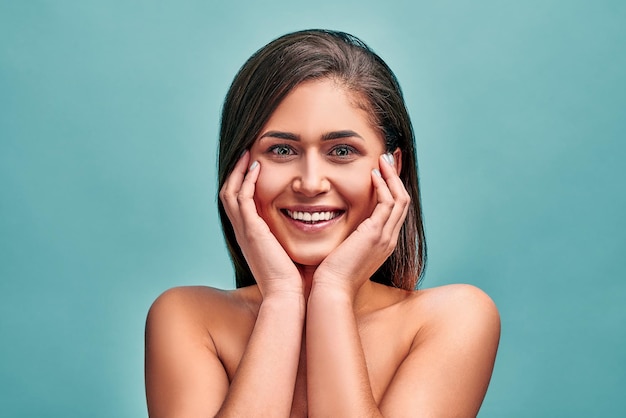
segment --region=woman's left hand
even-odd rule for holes
[[[371,174],[377,197],[377,204],[371,216],[363,221],[351,235],[340,245],[328,255],[315,271],[313,279],[313,284],[333,287],[354,297],[359,289],[376,271],[392,253],[396,245],[399,233],[405,219],[410,201],[410,197],[396,171],[395,167],[380,156],[380,171],[374,169]]]

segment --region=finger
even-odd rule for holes
[[[386,181],[394,199],[401,199],[407,196],[406,190],[403,183],[399,176],[393,163],[394,161],[393,157],[389,153],[381,156],[379,160],[380,170],[383,179]]]
[[[388,154],[380,158],[381,175],[384,179],[390,193],[393,196],[394,204],[392,211],[386,224],[386,231],[390,233],[390,239],[396,240],[407,214],[410,201],[410,197],[397,173],[394,165],[390,164],[394,162],[393,158]],[[390,231],[387,228],[391,228]]]
[[[393,225],[391,236],[397,239],[409,209],[411,201],[411,197],[404,186],[404,184],[398,175],[398,172],[393,164],[394,162],[393,156],[387,153],[387,157],[381,159],[381,170],[384,174],[384,178],[395,201],[393,212],[390,216],[390,224]]]
[[[369,219],[373,226],[382,229],[387,222],[392,212],[394,204],[394,199],[385,181],[382,177],[379,171],[375,169],[372,172],[371,176],[377,198],[377,204],[372,213]]]
[[[232,171],[228,176],[221,189],[219,195],[221,200],[228,215],[232,222],[239,222],[239,210],[237,200],[237,196],[241,187],[247,169],[247,165],[250,158],[249,151],[245,151],[241,158],[238,161]]]
[[[238,193],[244,178],[246,174],[250,157],[250,153],[246,150],[235,165],[232,172],[228,176],[222,188],[220,195],[223,193],[229,196],[234,196]]]
[[[254,194],[256,187],[256,182],[258,179],[260,171],[260,165],[258,161],[254,161],[250,166],[247,173],[244,178],[237,196],[239,208],[243,216],[258,216],[254,199]]]

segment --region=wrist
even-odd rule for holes
[[[356,290],[347,284],[341,283],[337,281],[325,280],[320,279],[316,280],[314,279],[312,283],[311,290],[308,301],[317,298],[328,301],[332,301],[332,303],[346,304],[353,305],[356,297]]]
[[[304,291],[302,281],[300,277],[298,277],[293,279],[285,278],[266,280],[261,283],[257,282],[263,300],[268,299],[296,299],[304,297]]]
[[[304,316],[306,308],[306,303],[305,298],[302,292],[290,291],[276,291],[264,295],[261,303],[261,307],[267,309],[292,312],[296,311]]]

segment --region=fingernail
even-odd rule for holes
[[[392,155],[393,154],[387,153],[383,155],[383,159],[390,165],[393,166],[395,161]]]
[[[380,172],[379,170],[375,168],[375,169],[372,170],[372,171],[376,176],[381,177],[382,177]]]
[[[255,161],[250,165],[249,170],[250,171],[254,170],[258,165],[259,164],[258,161]]]

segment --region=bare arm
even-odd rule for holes
[[[254,416],[264,410],[263,416],[287,416],[290,410],[297,367],[304,315],[304,302],[296,298],[277,298],[265,300],[262,304],[250,338],[232,382],[228,378],[210,332],[219,328],[224,316],[237,313],[220,291],[207,288],[176,288],[165,292],[153,305],[148,316],[146,331],[146,392],[150,417],[203,417],[224,416]],[[233,326],[237,326],[236,322],[229,321]]]
[[[145,356],[145,377],[148,412],[151,418],[192,417],[212,417],[217,412],[228,390],[228,377],[217,355],[216,348],[205,327],[198,319],[202,311],[198,306],[198,288],[175,288],[167,291],[154,302],[149,312],[146,327]]]
[[[409,354],[400,366],[380,403],[380,410],[385,417],[476,417],[487,390],[493,368],[500,336],[500,321],[498,312],[492,300],[478,288],[466,285],[453,285],[435,289],[437,295],[429,300],[421,309],[430,312],[428,324],[416,334]]]
[[[344,416],[377,417],[382,416],[375,402],[369,380],[366,364],[355,315],[355,301],[359,291],[394,249],[400,229],[405,218],[410,199],[394,167],[381,157],[380,162],[380,172],[374,171],[371,176],[379,202],[371,215],[334,251],[324,261],[315,272],[307,307],[307,346],[309,411],[311,416]]]
[[[299,357],[305,308],[303,298],[279,298],[263,300],[255,326],[244,355],[229,390],[218,417],[230,417],[270,416],[287,417],[291,409]]]
[[[386,257],[394,246],[399,222],[404,219],[404,197],[397,178],[387,165],[381,162],[381,170],[388,188],[374,176],[373,180],[379,197],[379,204],[370,218],[334,252],[330,255],[316,271],[307,307],[307,330],[308,390],[310,416],[409,417],[472,417],[476,415],[486,392],[491,375],[499,338],[500,326],[497,310],[489,298],[479,290],[470,286],[455,286],[436,293],[447,295],[427,309],[429,320],[426,326],[417,332],[407,357],[403,360],[378,405],[373,396],[355,314],[355,295],[363,277],[369,277],[381,261],[377,257]]]
[[[408,355],[402,362],[378,405],[373,398],[357,325],[350,301],[334,292],[312,289],[309,301],[307,331],[307,343],[309,366],[309,391],[311,416],[323,415],[332,408],[332,416],[387,417],[475,417],[486,393],[491,376],[498,346],[500,331],[499,315],[491,299],[477,288],[465,285],[456,285],[436,290],[445,295],[426,309],[432,312],[428,323],[416,334]]]
[[[355,319],[352,301],[340,293],[326,289],[313,287],[309,297],[307,328],[307,347],[309,412],[311,417],[324,416],[343,416],[374,417],[381,416],[375,403],[370,385],[365,359]]]
[[[235,310],[226,298],[213,295],[208,303],[206,299],[193,305],[193,297],[180,300],[176,292],[167,293],[153,304],[148,320],[146,339],[146,385],[150,417],[191,417],[288,416],[291,408],[301,346],[305,309],[301,278],[299,272],[256,211],[253,199],[254,186],[259,170],[258,165],[247,174],[248,152],[238,163],[219,194],[232,223],[239,243],[256,280],[263,299],[251,334],[234,376],[230,383],[219,355],[219,346],[215,344],[213,331],[221,326]]]
[[[246,152],[237,164],[220,192],[220,197],[233,226],[239,244],[258,285],[263,298],[253,332],[222,407],[218,416],[288,416],[291,408],[299,359],[305,312],[305,304],[301,277],[298,270],[257,212],[253,197],[260,170],[258,162],[253,163],[247,172],[250,152]]]

